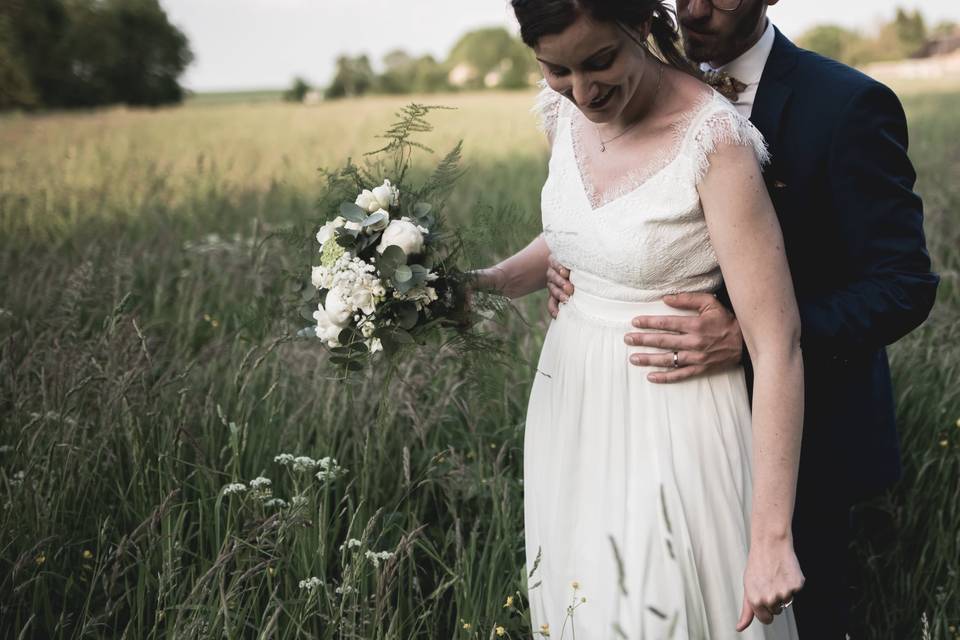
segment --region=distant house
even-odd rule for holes
[[[457,87],[462,87],[477,78],[478,72],[474,66],[464,62],[453,67],[448,74],[448,83]]]
[[[956,32],[951,35],[929,41],[913,58],[926,58],[950,54],[960,49],[960,32]]]

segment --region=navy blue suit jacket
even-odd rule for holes
[[[772,159],[763,174],[782,228],[800,312],[806,393],[804,428],[798,492],[809,495],[824,491],[852,502],[882,490],[901,477],[901,467],[892,388],[885,347],[923,323],[933,305],[939,279],[932,271],[925,243],[921,200],[913,191],[915,173],[907,154],[907,122],[898,98],[888,87],[847,66],[796,46],[778,31],[760,82],[751,117],[769,145]],[[745,357],[748,382],[753,384],[749,359]]]

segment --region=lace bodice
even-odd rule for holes
[[[697,187],[709,168],[710,158],[719,145],[751,146],[762,165],[770,160],[762,134],[718,92],[710,90],[674,126],[672,143],[653,156],[653,163],[625,170],[622,179],[601,191],[595,190],[578,160],[578,119],[585,119],[571,102],[542,83],[534,110],[539,114],[541,130],[553,132],[548,176],[541,193],[543,236],[557,260],[571,270],[570,280],[577,289],[612,299],[647,302],[657,300],[667,293],[715,291],[722,283],[720,268],[710,241]]]

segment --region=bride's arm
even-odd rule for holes
[[[755,378],[753,393],[753,490],[750,555],[745,576],[745,599],[761,622],[769,622],[769,610],[801,587],[804,581],[794,554],[791,528],[802,432],[804,388],[802,359],[800,348],[800,320],[780,226],[761,175],[754,151],[748,146],[720,145],[710,158],[710,166],[699,187],[708,230],[735,311],[754,364]],[[745,610],[738,628],[745,627],[753,616]]]
[[[544,288],[547,282],[546,273],[550,251],[542,235],[541,233],[523,249],[492,267],[475,271],[480,289],[492,289],[511,299],[518,298]]]

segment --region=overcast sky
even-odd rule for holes
[[[427,52],[442,60],[459,37],[468,30],[483,26],[501,25],[516,32],[508,0],[160,0],[171,20],[188,35],[196,59],[187,72],[183,83],[193,90],[212,90],[287,87],[295,75],[301,75],[322,86],[331,80],[336,55],[369,53],[376,69],[384,53],[398,47],[418,56]],[[783,0],[769,10],[772,20],[789,37],[796,37],[812,24],[829,22],[865,29],[893,15],[896,7],[921,8],[930,25],[944,19],[960,21],[960,2],[954,0]]]

